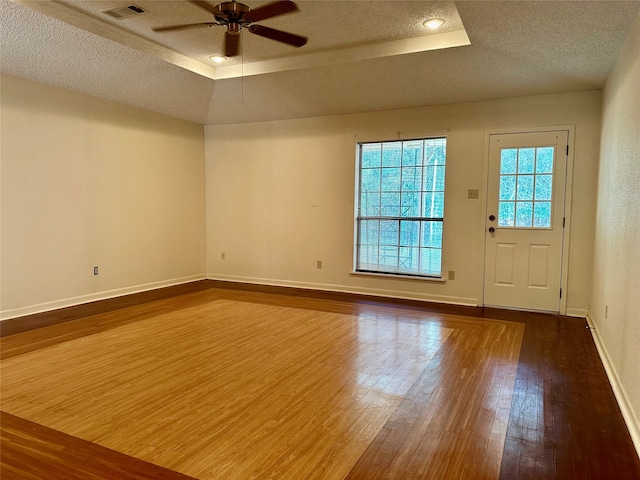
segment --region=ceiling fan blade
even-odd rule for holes
[[[233,57],[238,54],[240,37],[239,33],[230,33],[228,30],[225,34],[224,46],[225,56],[228,57]]]
[[[203,27],[207,26],[210,27],[214,26],[218,26],[218,24],[214,22],[206,22],[202,23],[197,23],[177,25],[172,25],[152,28],[153,31],[157,32],[161,32],[174,31],[193,28],[199,27]]]
[[[190,0],[190,4],[191,3],[207,11],[212,14],[215,14],[215,7],[207,2],[206,1],[198,0]]]
[[[297,5],[293,2],[289,0],[282,0],[264,5],[251,10],[242,17],[247,22],[254,22],[263,20],[287,13],[299,10],[298,9]]]
[[[301,47],[307,43],[307,38],[305,37],[283,31],[260,25],[252,25],[248,27],[251,33],[284,43],[297,47]]]

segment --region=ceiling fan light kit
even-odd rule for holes
[[[229,58],[238,55],[241,29],[247,29],[250,33],[260,36],[296,47],[301,47],[307,43],[307,38],[299,35],[253,23],[288,13],[298,11],[297,5],[289,0],[280,0],[252,9],[246,5],[235,1],[227,2],[214,6],[203,0],[190,0],[191,3],[205,10],[214,16],[215,22],[207,22],[159,27],[152,28],[157,32],[167,32],[205,26],[226,26],[224,45],[225,57]]]

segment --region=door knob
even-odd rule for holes
[[[492,221],[494,221],[496,219],[495,214],[494,216],[493,214],[489,216],[489,220]]]
[[[493,227],[491,227],[487,230],[491,233],[494,233],[495,232],[495,228]]]

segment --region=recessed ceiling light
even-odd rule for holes
[[[227,57],[220,55],[216,55],[218,54],[209,56],[209,59],[214,62],[214,63],[219,64],[223,63],[227,61]]]
[[[430,18],[423,22],[423,25],[428,28],[434,30],[439,28],[447,22],[443,19],[441,18]]]

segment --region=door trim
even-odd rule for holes
[[[488,207],[487,203],[488,193],[490,139],[492,135],[533,133],[559,131],[568,131],[568,140],[569,152],[567,156],[565,184],[564,212],[565,224],[562,246],[561,281],[562,296],[560,300],[560,315],[566,315],[567,308],[568,286],[569,251],[570,241],[573,174],[575,143],[575,125],[554,125],[556,126],[503,129],[497,129],[485,130],[485,144],[482,185],[484,200],[482,204],[483,226],[482,236],[483,256],[486,256],[486,220],[488,212]],[[484,267],[483,276],[478,298],[482,300],[480,305],[484,306]],[[485,263],[483,260],[483,268]]]

